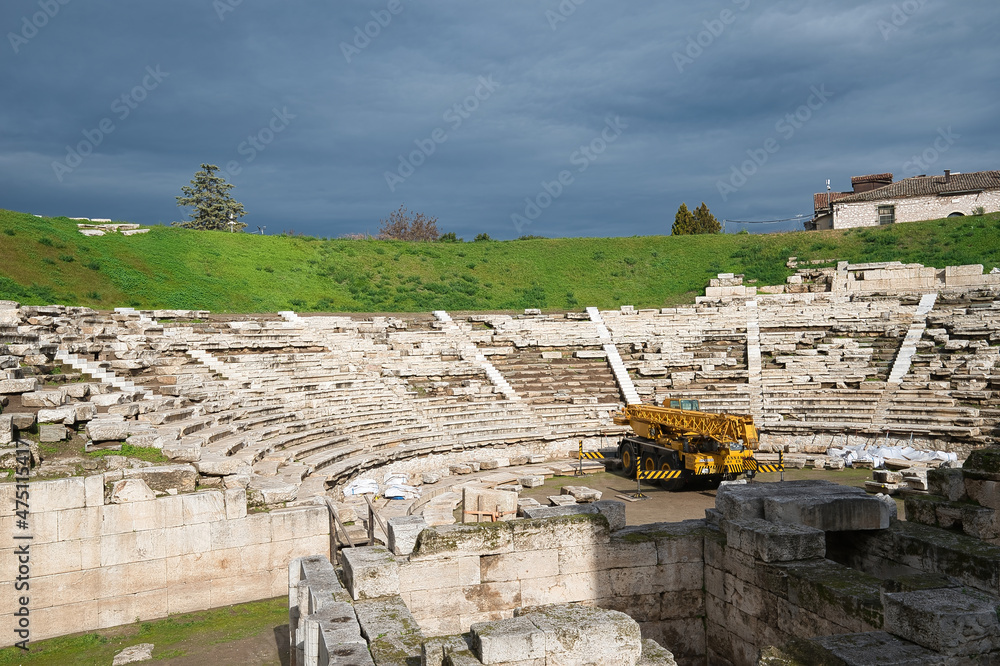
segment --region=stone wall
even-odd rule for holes
[[[879,226],[878,207],[882,205],[894,205],[896,223],[901,223],[945,218],[958,211],[964,215],[972,215],[975,208],[981,206],[988,212],[1000,211],[1000,189],[974,194],[965,194],[953,196],[926,196],[897,199],[848,203],[834,202],[834,229]]]
[[[15,514],[15,483],[0,484],[0,615],[7,617],[0,645],[9,645],[18,640],[12,630],[13,613],[19,596],[29,596],[31,641],[89,630],[285,595],[287,591],[287,565],[294,558],[308,554],[329,553],[330,536],[328,510],[323,506],[303,506],[247,515],[246,492],[241,488],[164,496],[154,499],[116,504],[106,503],[103,475],[29,483],[29,530],[19,530]],[[14,590],[19,566],[15,546],[29,543],[29,590]],[[31,541],[10,538],[18,534],[31,534]]]

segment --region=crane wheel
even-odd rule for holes
[[[669,471],[682,469],[678,457],[667,454],[661,457],[657,469],[660,471]],[[668,491],[674,491],[681,490],[685,485],[687,480],[683,474],[680,478],[659,480],[659,485],[664,489]]]
[[[620,449],[620,455],[622,462],[624,473],[626,477],[634,477],[636,470],[636,456],[634,448],[631,443],[623,443]]]
[[[642,459],[642,467],[643,471],[657,471],[658,467],[655,459],[652,454],[645,454]]]

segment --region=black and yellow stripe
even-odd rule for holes
[[[679,470],[661,471],[657,471],[639,471],[637,474],[637,478],[641,480],[663,480],[679,478],[683,472]]]
[[[783,464],[757,464],[757,473],[764,473],[779,472],[784,470]]]
[[[583,459],[604,459],[604,455],[599,452],[593,451],[591,452],[581,452],[580,457]]]

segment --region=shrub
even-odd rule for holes
[[[474,240],[475,242],[486,241],[492,241],[493,239],[486,233],[481,233],[476,236]]]

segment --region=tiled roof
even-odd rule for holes
[[[853,195],[853,192],[823,192],[814,194],[814,211],[829,209],[827,196],[829,195],[829,202],[832,203],[837,201],[845,197]]]
[[[851,181],[852,185],[855,184],[871,182],[883,181],[887,180],[891,182],[893,178],[893,173],[885,173],[883,174],[876,174],[852,177]]]
[[[923,176],[905,179],[892,184],[859,194],[855,194],[839,199],[838,203],[847,203],[905,198],[921,196],[932,196],[973,191],[992,190],[1000,189],[1000,171],[984,171],[964,174],[952,174],[947,183],[944,176]]]

